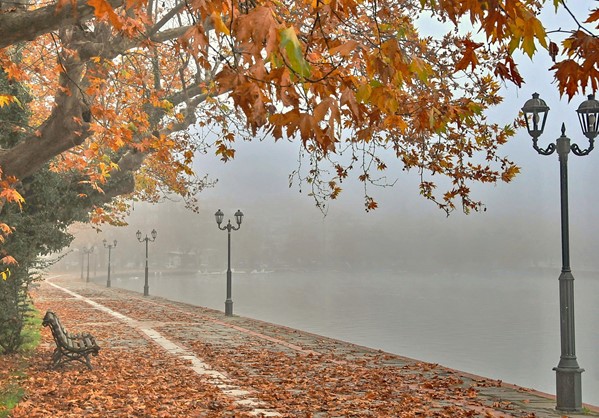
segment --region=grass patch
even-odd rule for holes
[[[20,349],[20,353],[12,356],[10,360],[14,360],[12,371],[5,375],[0,372],[1,379],[0,388],[0,418],[7,418],[12,410],[19,402],[25,394],[24,390],[15,382],[16,378],[24,377],[24,371],[27,366],[26,362],[23,358],[23,354],[27,354],[33,351],[39,344],[41,340],[41,334],[40,330],[42,321],[37,310],[31,305],[32,311],[27,315],[23,329],[21,334],[23,338],[23,343]]]
[[[12,410],[24,396],[24,391],[18,384],[10,383],[0,389],[0,418],[7,418]]]
[[[25,353],[32,352],[39,344],[41,340],[41,335],[40,331],[42,324],[42,320],[40,316],[38,311],[32,306],[32,315],[28,315],[25,320],[25,323],[22,331],[23,343],[21,347],[21,351]]]

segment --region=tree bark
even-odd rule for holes
[[[64,6],[61,10],[57,12],[56,4],[52,4],[48,6],[33,10],[25,11],[20,10],[8,11],[3,11],[0,15],[0,49],[13,45],[20,42],[30,41],[40,36],[71,25],[88,20],[94,17],[94,8],[88,5],[88,0],[78,0],[75,9],[69,4]],[[118,7],[123,4],[123,0],[108,0],[109,4],[114,7]]]
[[[13,176],[21,180],[28,177],[54,157],[69,149],[81,144],[90,135],[89,124],[83,120],[83,112],[87,110],[82,100],[82,94],[79,88],[82,82],[85,66],[76,54],[68,54],[60,58],[63,71],[59,77],[59,87],[51,114],[35,133],[25,138],[9,149],[0,149],[0,165],[4,176]]]

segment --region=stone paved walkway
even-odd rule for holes
[[[570,417],[599,416],[599,408],[587,406],[584,414],[560,414],[554,410],[555,401],[548,395],[415,360],[256,320],[236,316],[227,317],[221,312],[113,288],[109,289],[73,278],[60,277],[45,281],[33,294],[38,310],[51,309],[58,313],[67,328],[82,329],[95,334],[103,350],[92,362],[99,368],[105,367],[101,357],[117,351],[122,356],[137,355],[147,349],[161,350],[164,356],[179,359],[205,384],[216,388],[235,405],[211,416],[270,416],[327,418],[332,417],[468,416],[481,417]],[[44,342],[47,350],[51,350],[53,342],[46,336]],[[141,413],[129,413],[122,416],[153,416]],[[120,416],[114,409],[109,416]]]

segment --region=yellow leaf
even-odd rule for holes
[[[516,166],[511,166],[505,170],[501,175],[501,179],[505,182],[509,182],[520,172],[520,168]]]
[[[0,107],[6,106],[7,105],[11,103],[15,100],[15,98],[14,96],[4,95],[0,95]]]
[[[372,87],[368,84],[363,84],[358,87],[358,88],[356,92],[356,101],[361,102],[365,102],[370,98],[372,91]]]
[[[230,32],[228,27],[226,26],[222,20],[220,15],[215,12],[213,12],[211,16],[216,32],[218,32],[222,33],[226,35],[230,35]]]
[[[26,202],[25,201],[21,194],[15,190],[10,188],[4,188],[0,193],[0,198],[4,198],[8,201],[10,202],[14,202],[18,204],[19,208],[22,208],[22,203]]]
[[[311,73],[311,67],[305,59],[303,53],[300,42],[293,27],[290,27],[280,30],[280,44],[286,53],[289,65],[293,71],[304,77],[309,77]]]

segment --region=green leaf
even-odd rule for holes
[[[294,29],[291,27],[280,31],[281,41],[281,46],[285,51],[289,65],[293,71],[305,78],[309,77],[311,73],[311,68],[304,58],[301,46]]]
[[[561,0],[554,0],[553,3],[554,3],[555,11],[556,12],[557,12],[559,7],[562,2]]]

